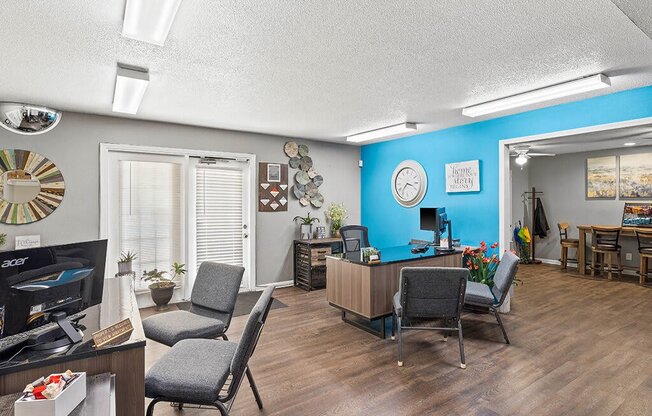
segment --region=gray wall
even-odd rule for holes
[[[255,153],[258,161],[288,163],[282,147],[287,138],[267,135],[211,129],[66,112],[58,126],[50,132],[36,136],[21,136],[0,128],[0,148],[13,148],[31,150],[48,157],[61,169],[66,182],[66,193],[62,205],[49,217],[33,224],[14,226],[0,224],[0,232],[9,234],[8,244],[3,249],[13,248],[13,238],[17,235],[40,234],[43,246],[99,238],[99,146],[101,142],[234,152]],[[290,280],[292,276],[292,241],[297,235],[297,226],[292,222],[292,218],[310,211],[324,222],[323,211],[301,207],[295,198],[290,197],[289,211],[277,213],[257,213],[257,283],[262,284]],[[343,202],[351,214],[348,223],[360,223],[360,172],[358,166],[360,148],[346,145],[302,140],[296,140],[310,145],[310,153],[316,168],[326,180],[320,189],[325,197],[325,207],[331,202]]]
[[[588,157],[652,152],[652,146],[646,146],[580,153],[564,154],[553,157],[542,157],[532,158],[529,162],[529,187],[535,186],[539,190],[544,192],[543,201],[544,207],[551,231],[546,238],[542,239],[537,238],[536,252],[537,258],[556,260],[560,258],[559,238],[557,227],[557,222],[569,222],[571,226],[571,237],[577,237],[578,232],[575,226],[580,224],[621,225],[625,200],[586,200],[585,195],[585,164]],[[638,267],[637,246],[635,238],[623,238],[621,242],[623,246],[623,263]],[[632,262],[625,262],[625,253],[634,253]],[[513,189],[513,195],[521,194],[523,190]]]

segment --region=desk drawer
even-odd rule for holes
[[[320,265],[325,265],[326,256],[332,254],[332,249],[329,245],[325,247],[319,247],[311,248],[311,260],[313,266]]]

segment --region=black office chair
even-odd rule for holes
[[[340,228],[340,234],[343,241],[343,247],[344,253],[359,252],[362,248],[371,247],[368,238],[368,228],[360,225],[348,225]]]

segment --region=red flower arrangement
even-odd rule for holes
[[[498,247],[498,243],[493,243],[489,248],[484,241],[480,241],[480,247],[476,249],[472,249],[468,247],[464,249],[463,256],[466,267],[470,270],[470,280],[476,282],[486,284],[493,288],[494,281],[493,280],[499,263],[499,259],[496,250]]]

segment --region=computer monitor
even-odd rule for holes
[[[102,301],[107,243],[106,239],[55,246],[0,252],[0,338],[6,337],[37,328],[50,323],[58,322],[66,332],[68,321],[64,322],[66,328],[61,324],[62,318],[76,314]]]
[[[420,208],[420,230],[434,231],[434,240],[432,245],[439,246],[441,234],[448,230],[449,249],[452,249],[452,245],[451,224],[447,217],[446,211],[444,207],[440,207],[436,208]]]

